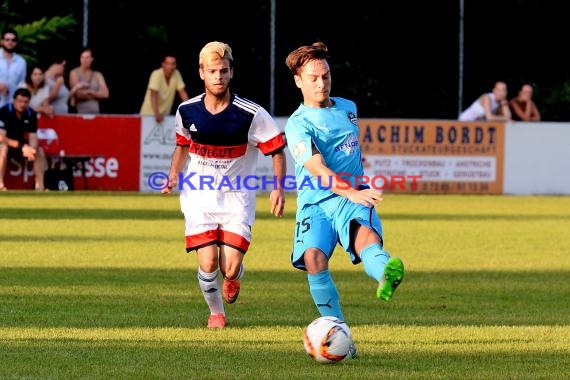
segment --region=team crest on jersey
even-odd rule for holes
[[[351,122],[352,123],[357,126],[358,125],[357,122],[357,117],[353,112],[349,112],[348,115],[348,117]]]

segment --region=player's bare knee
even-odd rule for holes
[[[355,232],[353,236],[351,248],[356,252],[360,253],[361,250],[371,244],[378,244],[382,247],[383,243],[382,239],[377,232],[371,229],[366,226],[360,226]]]
[[[304,259],[305,265],[307,272],[312,274],[320,272],[328,268],[328,258],[320,249],[316,248],[308,248],[304,254]]]
[[[200,269],[207,273],[212,273],[218,270],[218,265],[217,261],[208,261],[204,260],[200,262]]]
[[[235,279],[239,276],[240,272],[240,267],[241,263],[240,263],[236,265],[228,263],[226,265],[220,268],[222,273],[226,279],[230,280],[234,280]]]

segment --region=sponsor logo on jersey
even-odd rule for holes
[[[189,151],[191,154],[195,154],[205,158],[226,159],[232,158],[236,158],[244,156],[247,148],[247,144],[232,146],[218,146],[202,144],[192,142],[190,146]]]
[[[359,146],[358,136],[353,134],[347,136],[345,140],[340,144],[335,147],[335,152],[343,152],[347,155],[348,155],[357,151],[360,149]]]

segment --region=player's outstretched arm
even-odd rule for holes
[[[176,146],[173,152],[171,164],[169,172],[168,181],[167,185],[161,190],[161,194],[166,194],[171,193],[174,188],[178,185],[178,178],[180,171],[182,171],[185,165],[188,158],[188,152],[189,148],[186,146]]]
[[[367,207],[371,207],[376,206],[379,202],[383,200],[382,193],[372,189],[368,189],[360,190],[353,187],[351,182],[342,180],[340,176],[327,167],[321,154],[319,153],[314,155],[306,161],[304,165],[314,178],[319,178],[321,183],[325,188],[329,188],[331,192],[335,193],[348,199],[354,203],[361,204]]]

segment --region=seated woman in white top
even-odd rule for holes
[[[459,121],[476,121],[483,120],[506,121],[511,120],[511,114],[507,97],[507,86],[505,82],[499,81],[494,84],[492,92],[483,94],[465,110],[459,115]]]

